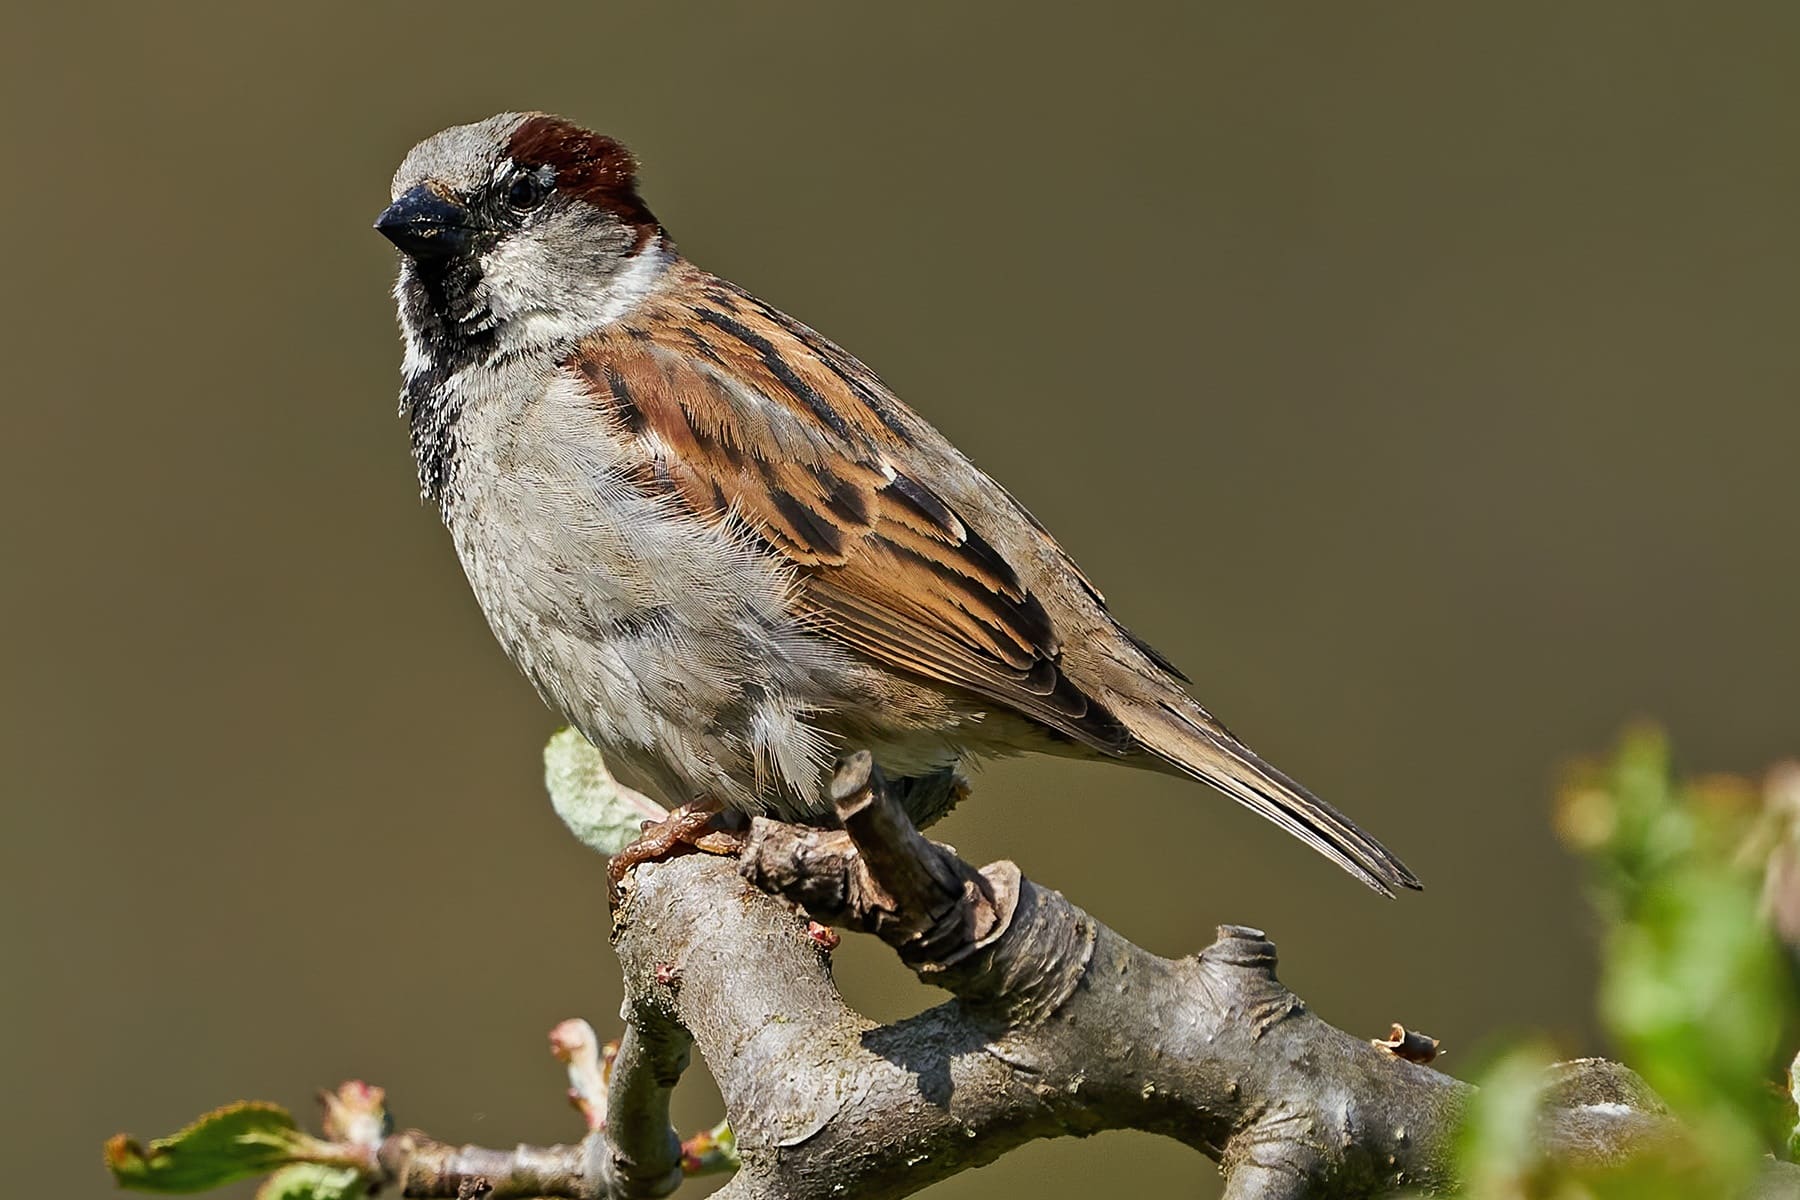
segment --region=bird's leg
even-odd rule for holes
[[[610,858],[608,868],[611,895],[616,905],[625,875],[636,866],[694,850],[728,856],[738,854],[744,843],[744,822],[735,811],[727,810],[716,799],[701,799],[682,805],[660,821],[646,821],[638,838]]]

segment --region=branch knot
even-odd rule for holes
[[[1214,942],[1197,955],[1201,963],[1226,965],[1254,971],[1272,981],[1276,980],[1277,952],[1275,946],[1262,930],[1246,926],[1225,924],[1217,927]]]

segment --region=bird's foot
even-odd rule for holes
[[[737,856],[746,842],[745,824],[738,813],[725,809],[717,800],[705,799],[685,804],[660,821],[646,821],[639,837],[612,856],[608,863],[609,896],[612,907],[616,908],[622,897],[624,877],[636,866],[694,851],[730,856]]]

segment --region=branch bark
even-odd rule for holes
[[[1452,1139],[1470,1087],[1319,1019],[1276,978],[1276,948],[1259,930],[1227,924],[1200,954],[1170,960],[1141,949],[1005,861],[976,869],[914,829],[863,754],[846,761],[832,787],[842,829],[818,831],[757,819],[737,861],[698,853],[638,867],[615,918],[614,941],[626,979],[626,1034],[613,1070],[606,1126],[580,1145],[499,1152],[448,1148],[412,1133],[387,1140],[380,1161],[409,1196],[664,1196],[681,1181],[681,1142],[668,1124],[668,1094],[697,1046],[721,1090],[742,1165],[720,1196],[743,1198],[901,1197],[1037,1138],[1129,1127],[1169,1135],[1218,1161],[1230,1200],[1375,1196],[1405,1187],[1436,1193],[1452,1187]],[[1614,1159],[1632,1154],[1669,1133],[1669,1117],[1641,1080],[1616,1064],[1587,1060],[1560,1065],[1541,1118],[1543,1144],[1569,1159]],[[831,982],[828,945],[807,919],[873,934],[953,999],[914,1017],[882,1026],[848,1008]]]

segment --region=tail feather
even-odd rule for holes
[[[1398,857],[1352,821],[1260,757],[1202,712],[1188,713],[1166,702],[1159,704],[1165,719],[1144,720],[1140,713],[1124,717],[1138,742],[1178,771],[1208,783],[1300,839],[1376,891],[1391,897],[1396,888],[1419,890],[1423,885]]]

